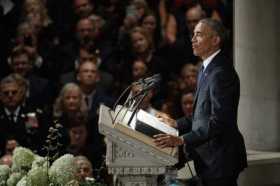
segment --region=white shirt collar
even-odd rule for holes
[[[14,122],[17,122],[17,119],[20,111],[20,107],[19,105],[13,113],[15,115],[13,117]],[[4,110],[8,117],[9,116],[12,114],[12,112],[11,112],[6,108],[4,108]]]
[[[205,71],[207,67],[215,56],[222,50],[220,49],[218,50],[211,55],[203,61],[204,70],[202,71]]]

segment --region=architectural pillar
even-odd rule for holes
[[[248,149],[270,151],[280,151],[280,18],[280,1],[276,0],[235,0],[234,14],[235,18],[234,22],[235,28],[234,27],[235,61],[236,69],[240,77],[241,86],[241,90],[238,121],[240,129],[244,136],[247,148]]]

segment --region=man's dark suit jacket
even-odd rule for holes
[[[194,161],[196,170],[199,176],[205,179],[225,178],[231,176],[237,176],[247,165],[246,152],[243,138],[237,126],[237,116],[240,93],[240,85],[239,78],[232,64],[228,62],[221,52],[213,58],[213,59],[203,72],[200,83],[198,83],[197,90],[194,100],[193,110],[192,130],[187,132],[188,127],[181,123],[178,123],[178,131],[186,131],[186,132],[183,136],[186,146],[186,151],[190,152],[190,156]]]
[[[1,154],[1,150],[4,154],[6,140],[10,138],[15,139],[20,145],[31,149],[36,151],[41,156],[42,148],[45,142],[45,138],[47,134],[48,126],[48,121],[46,113],[42,110],[38,108],[25,104],[24,106],[20,106],[20,110],[16,122],[12,121],[3,109],[6,108],[2,105],[0,105],[0,156]],[[38,128],[32,128],[34,127],[28,128],[27,125],[27,113],[35,113],[38,121]]]

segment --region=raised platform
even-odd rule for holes
[[[280,152],[254,151],[256,150],[247,150],[248,168],[243,172],[241,174],[238,181],[239,182],[239,186],[280,186],[280,174],[279,176],[280,168]],[[178,179],[182,179],[182,180],[191,178],[191,176],[187,166],[185,166],[185,167],[178,171]],[[189,163],[194,173],[194,169],[193,162]]]

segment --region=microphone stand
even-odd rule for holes
[[[122,93],[115,103],[113,107],[113,111],[115,111],[116,108],[121,99],[129,89],[132,89],[130,88],[134,85],[129,85]],[[115,124],[117,118],[120,113],[128,102],[129,100],[129,98],[131,94],[130,93],[124,104],[115,115],[112,121],[113,124]]]
[[[130,117],[127,125],[130,126],[131,124],[131,122],[133,118],[139,109],[140,104],[141,104],[146,96],[147,96],[148,92],[147,90],[146,90],[140,99],[137,103],[133,110],[132,115]]]

